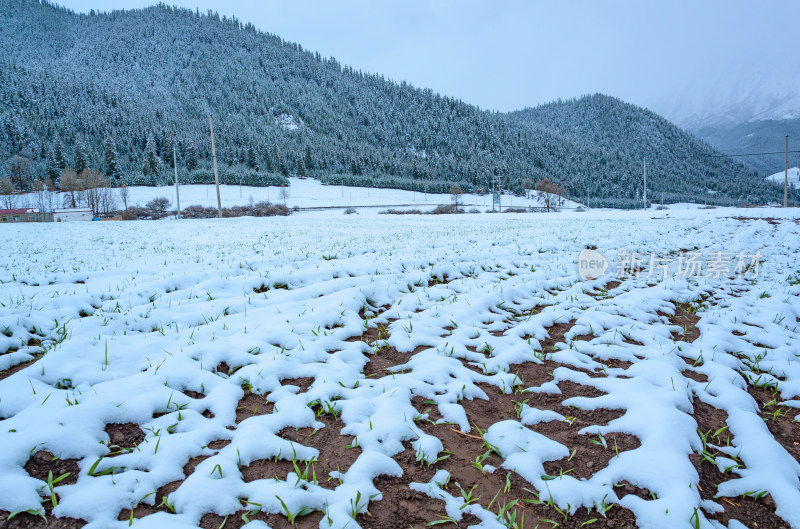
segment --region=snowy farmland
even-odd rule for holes
[[[0,263],[0,525],[35,526],[38,515],[58,520],[62,527],[250,527],[390,528],[442,523],[444,527],[608,527],[677,528],[800,527],[800,428],[795,420],[800,406],[800,225],[791,212],[758,210],[765,219],[741,218],[741,210],[715,210],[420,217],[311,215],[284,218],[2,226],[6,250]],[[609,261],[605,276],[581,281],[575,259],[588,246]]]

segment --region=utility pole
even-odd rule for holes
[[[180,219],[180,215],[181,207],[180,209],[179,189],[179,185],[177,168],[176,147],[173,143],[173,160],[175,181],[176,201],[177,212],[176,213],[176,219]]]
[[[784,208],[788,207],[788,156],[789,150],[788,145],[789,137],[787,134],[786,139],[786,151],[785,174],[784,197]]]
[[[217,198],[218,208],[218,218],[222,218],[222,213],[218,174],[216,157],[215,150],[215,143],[213,125],[213,119],[211,113],[209,117],[211,136],[212,155],[213,167],[215,182]]]
[[[643,195],[644,201],[644,209],[647,209],[647,173],[646,160],[643,161],[644,173],[643,172],[644,180],[644,191]]]

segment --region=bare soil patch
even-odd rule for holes
[[[780,394],[765,387],[755,387],[749,383],[748,391],[757,403],[761,416],[776,441],[780,443],[789,454],[800,463],[800,423],[794,420],[796,409],[782,405]]]
[[[34,358],[17,364],[8,368],[0,373],[0,380],[3,380],[33,364],[40,359],[44,354],[33,354]]]
[[[775,514],[775,503],[769,495],[756,499],[752,497],[716,498],[719,484],[734,478],[736,474],[721,472],[716,465],[704,458],[702,454],[690,454],[690,461],[694,464],[700,478],[698,489],[702,499],[715,501],[725,509],[722,513],[707,514],[707,517],[721,522],[727,526],[731,519],[735,519],[749,527],[777,529],[787,527],[786,523]],[[726,425],[727,413],[702,402],[695,398],[693,403],[694,415],[701,437],[705,436],[710,444],[724,445],[731,439],[727,430],[722,430]],[[706,452],[713,456],[719,455],[709,446]],[[716,432],[721,432],[715,437]]]
[[[383,376],[390,376],[393,372],[388,369],[403,364],[409,361],[412,356],[430,347],[428,346],[420,346],[408,353],[402,353],[393,347],[385,347],[381,348],[374,354],[369,356],[369,362],[364,366],[363,371],[366,378],[379,378]]]
[[[668,318],[671,325],[679,326],[684,330],[683,334],[677,331],[672,331],[672,339],[675,341],[683,341],[691,343],[700,337],[700,331],[696,325],[700,318],[691,305],[683,303],[676,303],[675,315],[670,315],[659,313],[659,314]]]
[[[159,512],[173,512],[167,505],[166,498],[180,486],[184,481],[178,480],[169,483],[157,489],[154,495],[154,505],[150,505],[143,503],[136,505],[132,510],[134,519],[138,519]],[[123,521],[127,521],[131,519],[131,509],[123,509],[118,516],[118,520]]]
[[[281,379],[281,386],[294,386],[299,388],[298,393],[302,393],[308,390],[310,386],[314,383],[315,379],[312,377],[297,377],[293,378]]]
[[[236,410],[236,423],[238,424],[250,417],[261,415],[267,415],[272,413],[274,408],[274,403],[267,400],[265,396],[252,393],[250,389],[246,389],[245,394],[238,402]]]
[[[318,415],[317,420],[324,423],[325,427],[315,430],[311,428],[303,428],[299,429],[289,428],[280,431],[278,435],[287,440],[306,446],[316,448],[320,452],[317,460],[313,463],[319,482],[321,486],[334,486],[334,483],[329,483],[328,473],[338,470],[343,473],[347,471],[361,453],[361,447],[353,446],[354,438],[340,435],[344,424],[339,418],[326,414]],[[305,471],[305,464],[300,464],[300,469]],[[293,468],[292,461],[288,463]],[[285,475],[281,479],[285,479]]]
[[[760,220],[765,221],[772,225],[777,225],[780,221],[786,219],[781,219],[770,217],[748,217],[738,216],[736,217],[729,217],[731,219],[744,222],[745,221],[756,221]]]
[[[77,482],[80,470],[77,459],[58,459],[49,452],[45,451],[36,451],[24,465],[25,470],[30,476],[47,482],[50,471],[54,480],[69,472],[69,475],[60,481],[57,485],[64,485],[73,484]]]
[[[77,529],[88,525],[84,520],[69,518],[58,518],[51,516],[52,506],[49,502],[43,505],[45,512],[46,519],[40,516],[24,513],[15,514],[14,518],[9,520],[10,512],[0,510],[0,528],[5,529],[34,529],[38,528],[57,529]]]
[[[109,436],[110,441],[108,446],[111,451],[106,457],[113,457],[131,451],[145,439],[145,434],[141,429],[139,425],[135,423],[126,423],[120,424],[115,423],[106,425],[105,431]]]
[[[388,331],[388,328],[390,324],[398,320],[392,319],[385,324],[380,323],[373,327],[365,328],[364,332],[360,335],[351,337],[345,340],[351,342],[361,341],[372,345],[376,340],[387,339],[390,335]]]

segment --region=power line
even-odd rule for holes
[[[740,154],[728,154],[714,155],[714,157],[735,157],[756,156],[773,155],[782,154],[786,154],[786,151],[779,151],[775,152],[760,153]],[[789,154],[794,153],[800,153],[800,150],[796,150],[792,151],[788,151]]]

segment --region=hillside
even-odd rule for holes
[[[800,119],[786,119],[784,120],[765,120],[726,125],[708,126],[689,130],[715,147],[726,153],[735,154],[740,154],[771,152],[778,152],[778,154],[763,156],[747,156],[738,159],[756,170],[760,176],[766,176],[785,168],[785,136],[790,135],[790,150],[798,150],[800,137]],[[790,166],[796,165],[800,159],[797,153],[792,153],[790,157]]]
[[[357,71],[233,19],[163,6],[104,14],[79,15],[37,0],[6,0],[0,3],[0,154],[4,172],[13,156],[31,160],[26,179],[46,173],[57,179],[65,165],[94,167],[125,182],[150,185],[171,179],[172,145],[177,144],[179,169],[185,182],[211,181],[208,114],[213,112],[222,182],[261,185],[280,183],[289,174],[306,174],[337,183],[445,191],[453,181],[470,190],[487,189],[494,175],[502,177],[506,187],[521,193],[523,179],[549,176],[564,183],[569,195],[582,197],[589,193],[597,205],[631,206],[636,202],[643,149],[657,148],[660,154],[652,159],[653,190],[670,200],[700,200],[709,188],[722,204],[735,200],[761,201],[773,198],[773,190],[751,172],[651,113],[601,95],[507,115],[488,112],[433,92]],[[576,134],[576,121],[587,115],[602,125],[595,133]],[[658,125],[627,128],[630,123]]]
[[[789,186],[795,186],[796,189],[800,184],[800,167],[793,167],[788,169],[788,175],[786,170],[778,172],[766,177],[767,180],[776,184],[783,186],[787,179]]]
[[[756,180],[754,171],[712,149],[709,145],[686,132],[651,111],[625,103],[613,97],[594,95],[575,100],[561,101],[510,113],[509,120],[533,133],[550,133],[576,145],[592,146],[597,154],[587,165],[575,167],[571,188],[578,190],[583,182],[584,192],[592,196],[602,196],[603,189],[612,186],[619,186],[641,196],[643,181],[643,162],[647,162],[649,199],[671,202],[704,196],[710,190],[715,195],[743,197],[753,194],[769,194],[763,183]],[[574,161],[565,155],[563,171],[568,172]]]

